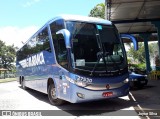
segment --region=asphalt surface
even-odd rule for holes
[[[140,110],[140,107],[143,111],[144,112],[151,112],[151,114],[147,117],[152,118],[160,118],[160,80],[149,80],[148,85],[146,86],[142,89],[135,89],[131,91],[132,94],[135,100],[135,101],[137,104],[138,105],[134,106],[135,110]],[[156,112],[158,116],[154,117],[153,116],[156,115]],[[152,112],[154,112],[153,115],[152,114]]]
[[[117,117],[122,119],[135,118],[139,119],[140,118],[158,118],[158,117],[151,115],[138,116],[138,114],[145,114],[146,110],[151,109],[153,109],[160,110],[160,96],[158,92],[159,92],[160,88],[160,80],[155,80],[157,81],[149,81],[149,85],[140,90],[139,89],[135,89],[131,91],[129,96],[125,96],[125,97],[100,101],[90,102],[77,104],[65,103],[64,105],[60,106],[54,106],[50,104],[47,95],[30,89],[24,91],[16,81],[5,83],[1,83],[0,86],[0,109],[1,111],[8,110],[6,111],[15,110],[28,110],[38,110],[47,110],[44,112],[50,115],[50,114],[53,116],[57,116],[57,118],[63,118],[65,115],[65,119],[67,118],[71,118],[75,119],[80,118],[84,118],[88,119],[88,116],[92,117],[93,119],[98,117],[99,118],[104,118],[104,119],[108,118],[112,119]],[[0,119],[3,118],[7,118],[7,116],[0,116]],[[19,117],[12,116],[12,118],[16,118],[17,119]],[[49,118],[48,115],[47,118]],[[11,119],[11,117],[8,118]]]

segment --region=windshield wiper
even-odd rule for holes
[[[105,56],[106,56],[110,53],[108,52],[103,53],[105,52],[97,52],[97,61],[92,70],[90,75],[92,76],[94,71],[95,71],[96,66],[98,65],[101,58],[103,58],[103,61],[106,63],[106,61],[104,61],[105,60]],[[106,68],[106,74],[107,72],[107,66],[105,63]]]
[[[106,72],[107,74],[107,65],[105,60],[105,56],[108,55],[108,52],[104,52],[101,40],[100,39],[99,32],[97,29],[96,37],[99,49],[100,49],[100,52],[97,52],[97,62],[94,66],[92,70],[90,75],[92,76],[94,71],[95,71],[95,69],[97,65],[97,63],[98,65],[101,58],[102,58],[105,65]]]
[[[99,53],[98,51],[97,56],[97,61],[92,70],[90,75],[92,76],[94,71],[95,71],[96,66],[98,65],[101,58],[101,56],[100,58],[98,53]]]
[[[118,62],[117,64],[116,61],[111,57],[113,56],[109,55],[106,57],[110,56],[109,57],[113,63],[114,65],[115,68],[116,66],[116,70],[117,68],[120,74],[120,69],[118,65],[117,66]]]

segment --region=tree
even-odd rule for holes
[[[94,17],[102,18],[105,19],[105,4],[103,3],[99,3],[101,4],[97,4],[90,12],[89,16]]]
[[[145,56],[145,52],[144,43],[142,42],[140,42],[138,43],[139,49],[138,51],[135,51],[132,45],[129,45],[130,49],[127,53],[127,57],[128,56],[132,59],[128,59],[130,60],[127,62],[132,63],[134,62],[138,64],[136,65],[140,67],[137,68],[143,67],[144,70],[145,68],[145,63],[146,61]],[[154,55],[155,51],[157,51],[158,47],[159,46],[155,43],[151,43],[153,44],[149,44],[149,54],[151,58],[153,58],[155,54]]]
[[[0,40],[0,47],[1,45],[0,50],[0,68],[2,68],[3,67],[2,62],[3,58],[2,60],[3,57],[3,53],[4,54],[3,50],[5,46],[5,43],[4,42]]]
[[[138,46],[139,47],[138,51],[135,51],[132,45],[130,49],[128,52],[128,55],[133,58],[135,62],[141,63],[145,63],[145,52],[143,43],[139,43]]]
[[[9,70],[12,70],[15,66],[13,64],[15,61],[16,51],[16,47],[13,46],[15,45],[9,46],[7,46],[4,42],[0,40],[0,47],[1,45],[0,50],[0,68],[5,68]]]

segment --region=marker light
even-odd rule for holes
[[[129,82],[129,79],[127,78],[122,82],[127,83]]]
[[[75,82],[73,79],[67,76],[64,76],[67,78],[65,79],[74,84]]]
[[[80,98],[84,99],[85,97],[85,95],[81,93],[78,93],[77,91],[77,96]]]

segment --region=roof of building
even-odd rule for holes
[[[141,34],[139,33],[157,33],[156,27],[154,26],[153,22],[160,21],[160,0],[107,0],[107,6],[108,4],[107,10],[108,8],[107,13],[108,19],[109,19],[114,23],[115,23],[120,33]]]

